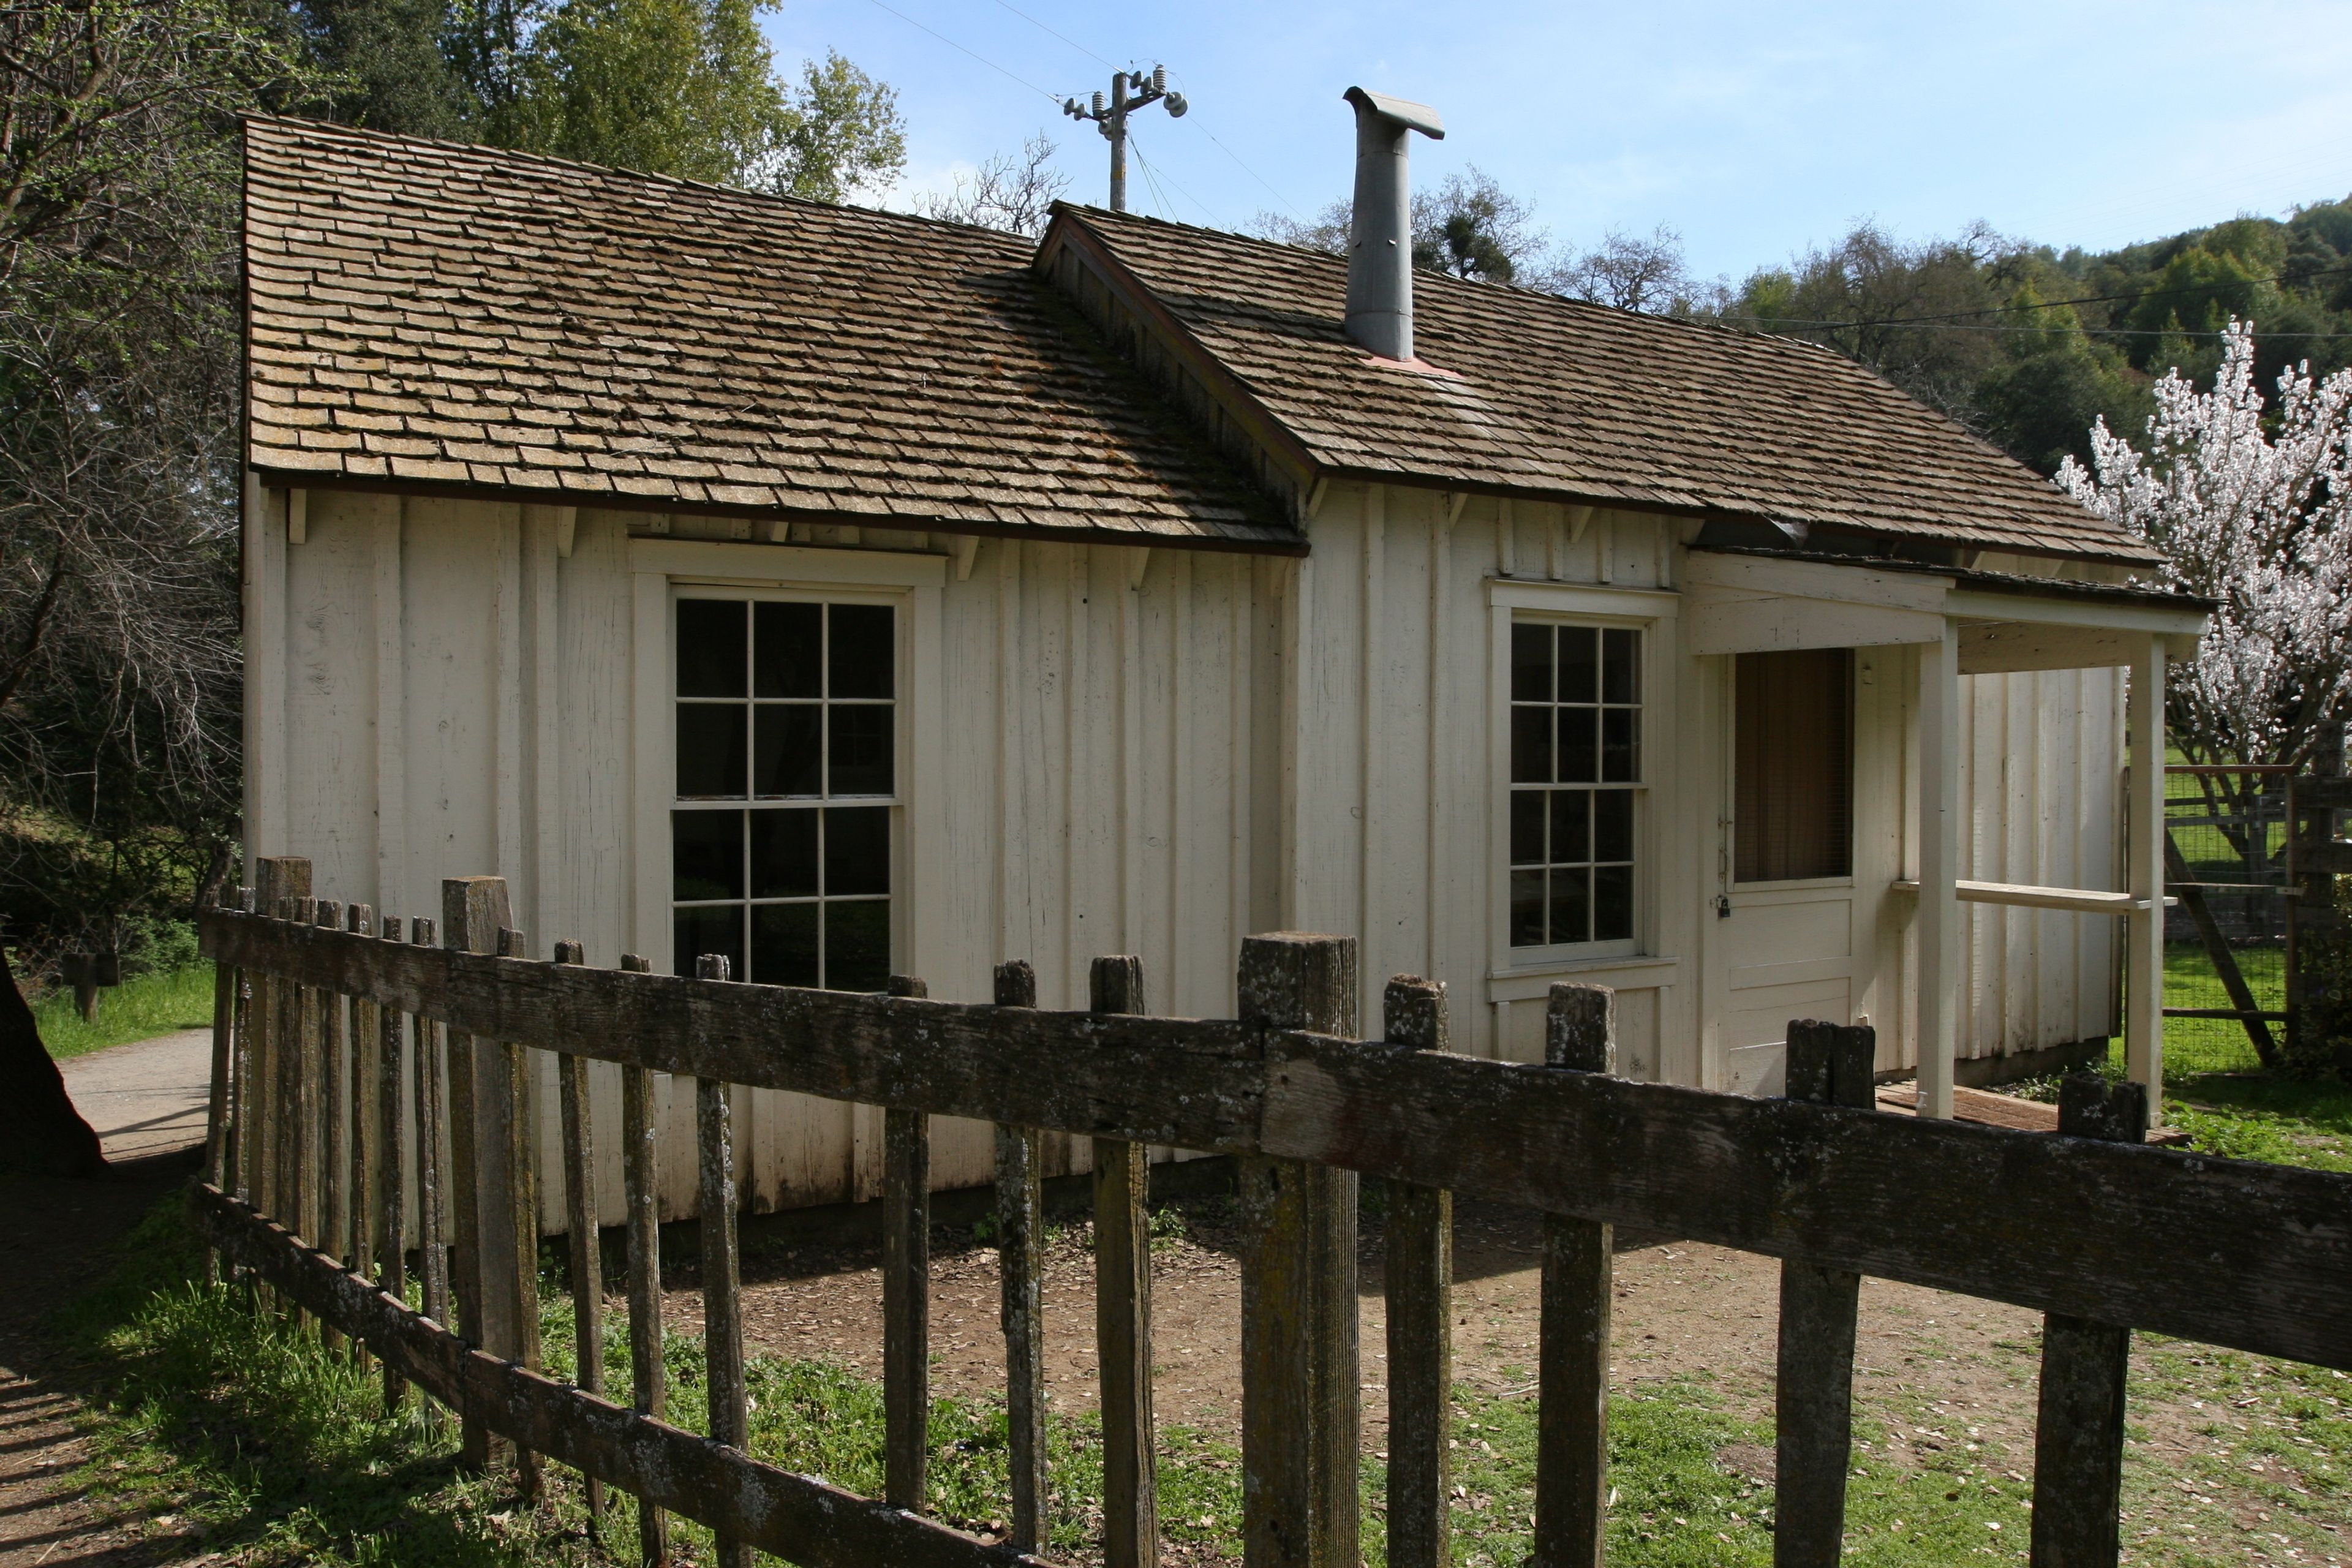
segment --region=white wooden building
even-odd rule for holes
[[[1369,1021],[1391,972],[1446,981],[1458,1050],[1535,1058],[1548,985],[1581,978],[1619,989],[1622,1069],[1637,1077],[1770,1092],[1790,1017],[1871,1021],[1885,1070],[1917,1065],[1927,1110],[1948,1111],[1951,1081],[2116,1031],[2125,950],[2160,953],[2156,841],[2126,830],[2126,753],[2153,755],[2164,661],[2193,648],[2204,607],[2150,587],[2154,560],[2034,475],[1821,348],[1423,275],[1406,279],[1407,353],[1374,355],[1350,335],[1348,263],[1235,236],[1066,206],[1043,240],[325,126],[256,120],[247,129],[250,409],[247,526],[248,850],[311,857],[320,893],[403,915],[436,913],[444,876],[501,874],[535,948],[576,937],[599,965],[634,951],[665,969],[720,951],[752,982],[868,986],[903,972],[944,998],[985,999],[999,960],[1032,959],[1045,1005],[1082,1005],[1092,955],[1139,953],[1155,1012],[1230,1016],[1240,937],[1279,927],[1360,936]],[[762,1208],[866,1196],[878,1176],[878,1114],[761,1091],[748,1113],[752,1201]],[[940,1186],[987,1179],[985,1130],[940,1127],[932,1163]],[[2157,1078],[2161,964],[2128,997],[2135,1070]]]

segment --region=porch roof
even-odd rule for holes
[[[2214,601],[2165,588],[2057,579],[1916,562],[1700,542],[1690,551],[1683,584],[1693,612],[1684,617],[1684,647],[1696,655],[1732,654],[1803,648],[1933,644],[1957,635],[1959,673],[2126,666],[2141,656],[2150,636],[2161,640],[2171,658],[2191,659],[2208,626]]]

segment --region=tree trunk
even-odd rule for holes
[[[72,1104],[58,1068],[41,1040],[36,1019],[13,978],[5,947],[0,947],[0,1167],[29,1174],[78,1178],[101,1175],[109,1169],[97,1134]]]

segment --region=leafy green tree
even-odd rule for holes
[[[1832,246],[1808,251],[1791,268],[1759,270],[1728,300],[1722,314],[1730,324],[1821,342],[1880,373],[1920,400],[1966,421],[1974,384],[2001,360],[1992,333],[1950,329],[1961,321],[1984,325],[2002,305],[1997,266],[2021,248],[1980,225],[1952,239],[1906,244],[1874,224],[1863,222]]]
[[[520,70],[523,85],[519,146],[569,158],[719,184],[753,184],[773,153],[782,125],[785,100],[773,77],[772,54],[756,24],[757,0],[566,0],[532,34]]]
[[[433,36],[448,67],[463,88],[467,139],[493,145],[512,147],[526,145],[527,100],[530,85],[530,43],[555,8],[556,0],[443,0],[444,11]]]
[[[800,88],[786,96],[771,154],[758,183],[782,195],[836,204],[857,195],[877,195],[888,189],[904,169],[906,155],[904,128],[897,109],[895,89],[874,79],[838,53],[830,51],[823,63],[805,61]]]
[[[328,111],[342,121],[398,132],[454,138],[829,202],[888,189],[905,165],[905,141],[894,91],[837,53],[803,64],[797,82],[782,81],[757,19],[778,0],[290,0],[289,23],[313,60],[333,77]]]
[[[887,189],[904,167],[906,144],[893,91],[835,52],[823,62],[806,62],[797,87],[782,84],[756,18],[776,0],[562,0],[511,55],[502,33],[490,28],[474,49],[488,65],[480,77],[488,93],[503,89],[500,61],[517,88],[511,145],[580,160],[833,202],[860,191]]]
[[[2269,302],[2265,274],[2231,249],[2213,250],[2199,244],[2183,249],[2167,261],[2127,318],[2128,325],[2144,333],[2177,331],[2206,334],[2217,333],[2231,318],[2257,318]],[[2143,337],[2150,354],[2162,339]]]
[[[312,58],[334,76],[325,107],[331,117],[343,122],[394,133],[457,140],[466,137],[475,117],[469,86],[452,63],[446,45],[453,25],[446,0],[302,0],[290,10],[289,21]]]

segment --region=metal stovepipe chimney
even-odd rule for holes
[[[1414,358],[1412,326],[1412,243],[1407,140],[1412,131],[1441,140],[1444,133],[1439,113],[1426,106],[1352,86],[1344,96],[1356,111],[1357,147],[1345,329],[1349,336],[1379,357],[1406,362]]]

